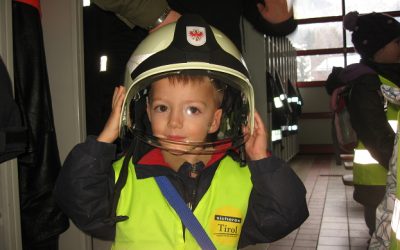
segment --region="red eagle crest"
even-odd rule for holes
[[[190,31],[189,34],[189,35],[193,40],[198,41],[202,39],[204,35],[204,33],[203,32],[195,29],[195,30]]]

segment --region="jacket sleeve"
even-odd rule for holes
[[[243,16],[253,25],[255,29],[264,34],[270,36],[285,36],[291,33],[296,29],[298,24],[292,15],[289,19],[279,23],[271,23],[265,20],[261,15],[258,10],[256,5],[258,1],[254,0],[243,0]]]
[[[168,7],[168,4],[166,0],[92,0],[94,3],[104,10],[113,12],[119,16],[123,21],[127,22],[130,27],[132,27],[136,25],[142,28],[146,29],[150,26],[154,24],[159,17],[163,14]]]
[[[306,190],[302,182],[292,169],[281,159],[272,156],[261,160],[249,162],[249,166],[252,178],[253,188],[250,197],[247,215],[243,227],[242,234],[240,238],[239,247],[243,247],[251,244],[272,242],[282,238],[300,226],[307,218],[309,214],[306,201]]]
[[[112,163],[115,157],[116,145],[98,142],[94,137],[89,137],[85,142],[74,147],[67,157],[56,182],[55,190],[54,190],[57,203],[78,228],[90,235],[105,240],[113,240],[115,236],[115,224],[109,219],[112,205],[112,197],[114,185],[114,172],[112,168]]]
[[[351,123],[357,135],[358,139],[362,142],[372,155],[380,164],[386,168],[388,168],[393,149],[395,134],[388,122],[386,116],[384,109],[383,98],[380,94],[380,81],[377,75],[366,75],[357,79],[357,83],[354,84],[351,90],[348,106],[349,110]]]

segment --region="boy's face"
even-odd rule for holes
[[[153,83],[151,88],[151,94],[147,106],[147,113],[151,123],[153,135],[159,138],[175,142],[204,142],[208,134],[216,132],[219,128],[222,111],[217,105],[216,90],[209,80],[198,82],[188,81],[190,82],[174,81],[172,84],[168,78],[164,78]],[[170,143],[160,140],[161,146],[174,150],[186,152],[195,150],[195,146],[181,145],[174,143]]]

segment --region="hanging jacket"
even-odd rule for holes
[[[12,88],[11,81],[9,75],[2,58],[0,58],[0,163],[11,159],[16,157],[25,151],[26,143],[26,128],[22,126],[21,119],[21,114],[19,109],[13,98]]]
[[[94,137],[88,137],[87,141],[77,145],[67,157],[56,184],[55,193],[58,204],[79,228],[92,236],[108,240],[114,240],[116,230],[115,220],[109,217],[112,212],[113,198],[115,187],[115,174],[112,168],[112,164],[115,159],[116,145],[98,142]],[[308,211],[305,196],[306,191],[301,181],[288,165],[278,158],[272,156],[261,160],[248,162],[251,175],[252,188],[248,202],[248,208],[239,241],[238,248],[262,242],[270,242],[280,239],[301,225],[308,216]],[[190,178],[189,174],[193,166],[189,164],[183,164],[177,172],[173,171],[163,160],[159,151],[151,151],[134,165],[136,177],[143,181],[149,178],[162,175],[167,177],[186,203],[191,203],[191,207],[196,210],[199,203],[210,187],[221,160],[226,155],[222,154],[215,154],[210,161],[198,170],[199,174],[196,179]],[[132,215],[131,219],[135,219],[139,215]],[[235,160],[238,156],[232,153],[232,156]],[[194,189],[196,196],[192,196]]]
[[[50,247],[58,244],[58,236],[68,228],[69,224],[68,219],[57,206],[52,195],[55,182],[61,166],[58,149],[54,125],[51,97],[44,50],[43,36],[39,8],[39,0],[26,2],[14,0],[12,4],[12,11],[14,62],[14,75],[15,99],[21,111],[23,123],[28,129],[27,152],[18,156],[18,171],[20,206],[21,221],[22,243],[24,249],[37,249],[43,248],[53,249]]]

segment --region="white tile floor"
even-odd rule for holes
[[[302,226],[284,238],[271,244],[265,244],[253,246],[245,248],[247,250],[259,250],[263,249],[274,250],[285,250],[289,249],[304,250],[312,249],[325,250],[350,250],[367,249],[367,242],[369,238],[367,226],[365,225],[362,206],[353,200],[353,187],[344,185],[342,181],[342,175],[351,173],[351,170],[347,170],[342,166],[335,165],[334,157],[330,155],[298,155],[290,163],[293,168],[303,181],[308,193],[307,197],[310,215]]]

